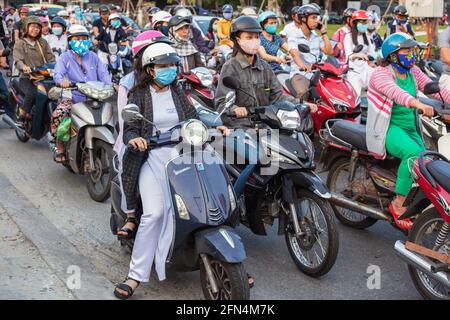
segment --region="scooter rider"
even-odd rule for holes
[[[97,55],[93,52],[89,50],[91,43],[88,30],[84,26],[78,25],[72,25],[68,31],[68,41],[70,50],[62,54],[59,58],[54,71],[54,80],[57,85],[63,88],[68,88],[71,83],[75,83],[93,81],[100,81],[111,86],[112,82],[107,69],[100,61]],[[51,132],[56,141],[55,155],[54,160],[57,162],[64,162],[64,147],[63,143],[56,139],[56,131],[59,125],[64,119],[70,115],[70,110],[73,103],[85,101],[86,97],[78,91],[72,91],[72,100],[63,99],[53,113],[51,123]]]
[[[286,100],[295,103],[299,103],[298,99],[283,94],[281,85],[275,75],[270,66],[257,55],[258,49],[260,45],[260,35],[262,31],[261,26],[255,18],[248,16],[241,16],[234,21],[231,27],[231,38],[234,42],[233,57],[224,64],[216,93],[217,100],[217,104],[222,103],[226,95],[231,89],[227,88],[223,83],[223,77],[231,76],[239,79],[242,90],[254,96],[257,100],[260,106],[269,105],[275,102]],[[240,90],[236,92],[236,98],[234,111],[238,118],[246,117],[249,114],[247,108],[255,106],[254,99]],[[248,119],[238,119],[234,121],[233,126],[252,126]],[[311,112],[317,111],[317,105],[311,104]]]
[[[395,33],[388,37],[382,45],[382,54],[384,58],[382,65],[374,70],[370,82],[367,96],[368,100],[367,133],[366,137],[368,150],[374,157],[382,159],[386,157],[386,153],[401,160],[398,171],[395,191],[398,195],[389,206],[389,210],[393,216],[396,223],[400,228],[407,229],[412,228],[412,223],[409,219],[397,220],[406,210],[403,204],[411,188],[413,181],[409,168],[409,163],[415,159],[425,148],[420,132],[420,124],[414,109],[422,110],[424,115],[430,117],[434,114],[433,107],[421,103],[418,99],[418,95],[431,80],[415,65],[414,49],[418,44],[406,33]],[[450,91],[441,87],[441,93],[446,103],[450,102]],[[434,96],[439,100],[439,94]]]
[[[29,76],[31,73],[33,68],[39,67],[49,62],[54,62],[55,58],[50,47],[46,41],[41,38],[41,33],[42,25],[40,19],[35,16],[30,16],[25,20],[23,32],[24,33],[24,37],[15,43],[13,51],[13,58],[15,66],[19,72],[19,84],[22,91],[25,95],[25,98],[23,104],[20,109],[20,117],[27,119],[31,119],[31,115],[30,113],[36,98],[37,93],[37,89],[33,82],[31,81]]]
[[[136,192],[138,185],[142,202],[143,212],[135,239],[130,265],[129,273],[125,282],[117,285],[113,294],[120,299],[127,299],[131,297],[140,282],[148,282],[153,262],[160,281],[165,279],[165,263],[173,238],[170,198],[168,191],[164,186],[166,177],[165,164],[170,160],[175,147],[171,146],[148,150],[147,140],[156,130],[156,126],[161,133],[186,120],[197,118],[196,111],[176,82],[177,72],[177,65],[180,60],[174,48],[165,43],[155,43],[145,49],[142,59],[142,71],[137,76],[137,85],[130,91],[129,102],[139,106],[142,115],[152,122],[136,121],[125,123],[123,142],[129,146],[123,158],[123,187],[128,209],[132,210],[136,208]],[[219,129],[226,134],[228,130],[224,128]]]
[[[67,51],[68,41],[66,33],[67,26],[65,20],[60,17],[55,17],[51,22],[51,33],[48,38],[48,42],[52,50],[55,55],[56,59],[63,53]]]
[[[346,61],[346,56],[344,48],[344,39],[346,34],[351,33],[351,20],[353,13],[357,10],[354,8],[349,7],[344,10],[343,14],[344,26],[340,28],[333,34],[332,39],[332,40],[337,42],[337,43],[334,48],[334,56],[339,59],[340,62],[345,63]]]
[[[407,33],[414,38],[415,34],[410,23],[408,23],[408,19],[409,15],[407,8],[403,5],[397,5],[393,10],[394,20],[388,24],[384,38],[385,38],[390,35],[397,32],[402,32]]]
[[[109,9],[107,5],[101,5],[99,9],[100,18],[99,18],[93,22],[93,29],[92,29],[94,37],[98,37],[100,34],[102,32],[108,27],[109,21],[108,19],[110,14]],[[96,40],[94,40],[93,43],[96,47],[98,43]]]
[[[148,18],[148,22],[145,26],[144,29],[151,29],[153,24],[153,16],[158,12],[162,10],[158,7],[150,7],[146,12],[146,14]]]
[[[165,11],[160,11],[156,13],[155,13],[152,18],[152,29],[158,31],[162,33],[166,36],[168,37],[169,35],[169,22],[172,17],[172,16],[169,12]]]
[[[310,48],[310,52],[320,58],[322,52],[328,55],[333,55],[333,49],[327,35],[326,27],[319,22],[320,11],[317,5],[309,4],[301,7],[298,11],[298,17],[301,22],[301,28],[296,32],[294,37],[289,37],[288,39],[289,51],[295,63],[291,65],[291,81],[297,97],[304,97],[308,92],[311,77],[313,76],[311,66],[315,61],[314,55],[300,53],[298,49],[298,44],[307,44]],[[320,36],[316,34],[316,30],[320,32]],[[300,69],[307,70],[302,72]]]
[[[115,13],[110,15],[108,19],[109,23],[108,28],[103,30],[96,38],[99,44],[98,49],[99,47],[98,55],[101,61],[107,66],[108,64],[108,57],[109,53],[108,46],[111,43],[115,43],[118,45],[122,42],[127,41],[127,35],[125,31],[121,27],[121,20],[119,15]]]

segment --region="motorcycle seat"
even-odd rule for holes
[[[12,77],[11,80],[11,84],[14,90],[19,93],[23,93],[22,92],[20,88],[19,81],[19,77]]]
[[[436,160],[428,163],[427,168],[433,178],[448,192],[450,192],[450,163],[443,160]]]
[[[366,136],[366,129],[365,125],[360,124],[345,120],[340,120],[335,123],[331,129],[332,134],[338,138],[348,143],[354,147],[360,150],[367,151]]]

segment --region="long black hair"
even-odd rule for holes
[[[143,67],[142,64],[142,60],[143,54],[145,50],[141,49],[139,53],[136,56],[134,60],[134,71],[135,82],[133,88],[130,90],[128,95],[132,94],[131,93],[143,88],[147,88],[151,83],[153,81],[153,77],[145,70],[149,67]]]
[[[212,34],[214,32],[213,27],[214,23],[220,19],[216,18],[212,18],[209,24],[208,29],[208,34]]]
[[[358,37],[359,33],[357,29],[357,22],[360,20],[354,20],[352,24],[353,24],[351,28],[352,37],[352,41],[355,46],[359,45],[358,41]],[[369,43],[366,33],[365,33],[363,34],[362,35],[364,40],[364,44],[368,47]]]

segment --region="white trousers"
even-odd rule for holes
[[[350,63],[350,68],[354,70],[348,70],[347,79],[350,83],[356,92],[357,96],[361,96],[362,90],[366,90],[368,87],[371,75],[373,71],[373,68],[369,66],[367,62],[361,60],[357,60]]]

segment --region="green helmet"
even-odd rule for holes
[[[31,16],[27,17],[24,24],[23,25],[23,31],[24,35],[26,35],[28,31],[28,26],[31,24],[38,24],[42,29],[42,23],[39,18],[40,17],[34,16]]]

